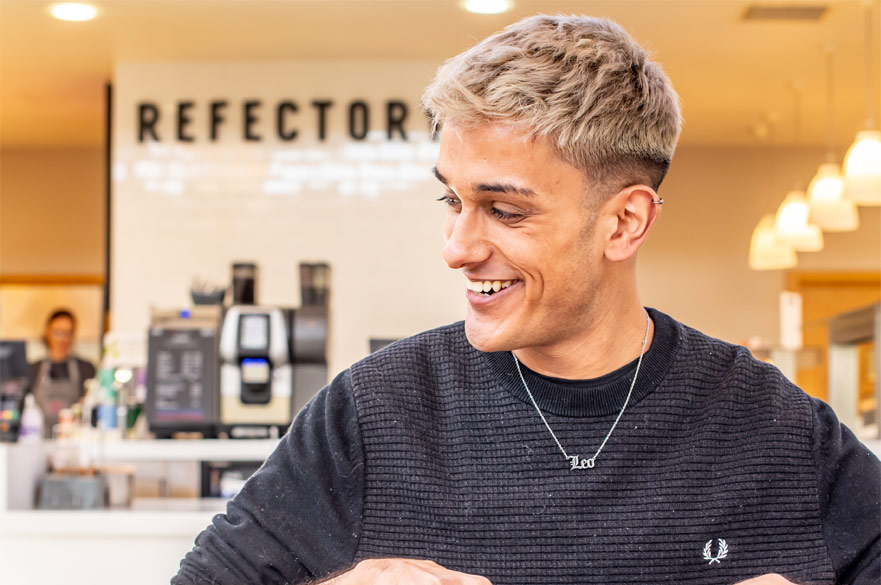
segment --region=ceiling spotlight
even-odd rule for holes
[[[484,14],[496,14],[505,12],[511,9],[513,3],[509,0],[466,0],[463,5],[466,10],[473,13]]]
[[[51,14],[56,18],[60,20],[71,21],[85,21],[92,20],[97,15],[97,9],[93,6],[88,4],[71,2],[52,4],[50,10]]]

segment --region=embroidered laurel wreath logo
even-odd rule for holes
[[[709,561],[709,564],[716,563],[720,563],[720,559],[726,558],[728,553],[728,547],[726,541],[723,539],[717,539],[718,547],[718,552],[716,556],[712,556],[712,540],[708,541],[705,545],[703,552],[703,558]]]

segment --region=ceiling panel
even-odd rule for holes
[[[818,21],[743,21],[749,2],[731,0],[622,0],[611,2],[517,1],[513,11],[502,15],[473,15],[462,11],[456,1],[414,0],[110,0],[95,3],[101,11],[97,20],[85,23],[63,23],[48,16],[49,3],[36,0],[0,0],[0,144],[7,146],[63,146],[100,144],[103,138],[103,90],[116,61],[430,59],[442,61],[520,17],[538,12],[583,13],[614,18],[655,54],[673,80],[683,102],[686,123],[682,142],[694,144],[825,144],[827,132],[825,49],[834,45],[836,139],[841,151],[861,126],[866,115],[865,31],[866,13],[864,0],[834,0],[823,3],[828,8]],[[870,78],[873,96],[881,96],[879,85],[878,0],[874,1]],[[796,123],[795,95],[801,95],[801,123]],[[872,97],[876,126],[881,98]],[[777,0],[776,5],[798,3]]]

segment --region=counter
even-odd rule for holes
[[[224,510],[226,501],[216,499],[136,499],[130,508],[86,511],[32,510],[33,490],[39,477],[44,473],[48,457],[59,445],[47,442],[33,445],[0,445],[0,580],[5,585],[117,585],[152,585],[168,583],[184,554],[192,548],[195,536],[207,526],[215,514]],[[125,463],[143,461],[208,461],[263,460],[275,447],[277,440],[235,441],[208,440],[204,441],[119,441],[88,445],[105,463]]]

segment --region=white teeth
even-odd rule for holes
[[[513,281],[472,281],[468,280],[466,284],[466,288],[474,292],[484,293],[488,293],[491,291],[496,292],[509,287],[513,284]]]

